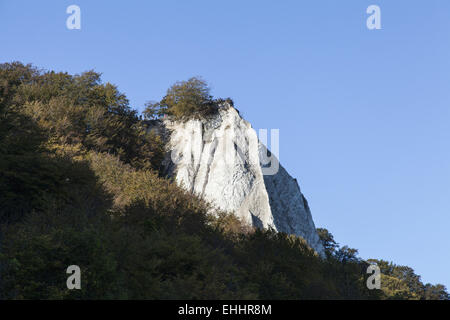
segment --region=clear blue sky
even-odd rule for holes
[[[450,147],[450,4],[449,0],[391,1],[372,0],[246,1],[225,0],[153,1],[60,0],[46,1],[0,0],[0,62],[17,60],[44,68],[77,73],[92,69],[103,73],[103,79],[117,85],[129,98],[133,107],[140,110],[146,100],[161,98],[173,82],[200,75],[210,82],[215,96],[233,98],[237,107],[255,128],[280,128],[281,162],[300,183],[302,190],[309,200],[316,226],[328,228],[340,243],[359,249],[362,258],[381,258],[410,266],[428,282],[440,282],[450,288]],[[371,3],[381,6],[382,30],[369,31],[366,27],[366,9]],[[72,4],[81,6],[81,30],[67,30],[66,25],[66,8]]]

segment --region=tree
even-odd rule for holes
[[[167,107],[160,104],[162,103],[154,101],[150,101],[145,104],[145,108],[143,112],[144,117],[149,120],[152,120],[157,119],[161,117],[165,114],[167,113]]]
[[[326,253],[329,257],[334,255],[336,251],[336,249],[340,247],[339,246],[337,242],[335,241],[333,236],[327,229],[323,228],[317,228],[317,233],[320,239],[321,240]]]
[[[336,252],[336,258],[343,263],[351,262],[355,262],[358,261],[358,256],[357,258],[358,251],[357,249],[351,248],[347,246],[345,246],[341,248]]]
[[[448,300],[450,299],[450,295],[449,295],[445,286],[440,284],[435,285],[431,285],[429,283],[425,285],[424,292],[425,290],[424,298],[427,300]]]
[[[202,117],[214,113],[217,109],[217,105],[210,94],[210,89],[205,81],[197,77],[193,77],[186,81],[181,81],[177,82],[169,88],[164,98],[158,103],[148,103],[144,113],[147,118],[152,118],[162,113],[166,113],[173,116],[178,119],[190,117]]]

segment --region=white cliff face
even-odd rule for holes
[[[245,222],[256,227],[269,228],[303,237],[319,254],[323,256],[324,250],[317,234],[307,202],[301,192],[296,180],[289,175],[284,168],[278,165],[278,160],[272,156],[272,162],[262,165],[267,162],[267,149],[259,141],[255,131],[248,122],[241,118],[237,110],[231,107],[220,109],[218,116],[208,120],[191,120],[184,122],[165,120],[164,123],[170,134],[168,145],[170,151],[170,159],[166,162],[169,174],[175,177],[178,184],[190,191],[202,197],[224,211],[233,212]],[[272,165],[272,171],[266,168]]]

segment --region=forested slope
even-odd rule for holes
[[[43,71],[20,63],[0,64],[0,299],[392,299],[446,299],[448,295],[443,286],[424,285],[412,269],[378,261],[382,271],[382,290],[368,290],[366,286],[368,262],[357,258],[357,250],[338,246],[329,231],[318,229],[327,251],[327,259],[321,259],[301,238],[271,231],[255,230],[243,225],[232,215],[220,212],[210,216],[208,204],[180,188],[160,174],[159,169],[165,152],[162,138],[147,130],[146,124],[114,85],[101,82],[99,74],[91,71],[78,75]],[[204,115],[214,111],[215,101],[207,93],[204,82],[187,82],[171,87],[163,102],[149,104],[145,114],[148,119],[164,113],[184,118],[194,111]],[[82,274],[82,290],[68,290],[66,286],[66,267],[79,264]]]

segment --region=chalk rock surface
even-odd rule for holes
[[[168,175],[174,177],[177,183],[193,193],[197,194],[224,211],[232,212],[248,224],[262,228],[269,228],[303,237],[313,249],[323,256],[324,250],[316,231],[308,204],[297,183],[278,162],[274,154],[268,155],[267,149],[259,139],[256,132],[247,121],[243,119],[235,108],[229,106],[221,109],[218,114],[206,120],[173,121],[169,119],[163,120],[164,129],[168,134],[168,156],[164,162]]]

